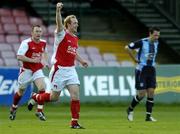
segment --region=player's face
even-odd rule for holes
[[[155,41],[159,39],[160,33],[159,31],[155,31],[152,33],[150,33],[150,36],[151,40]]]
[[[71,18],[71,24],[69,25],[69,29],[72,33],[76,33],[77,32],[78,24],[78,20],[75,18]]]
[[[33,31],[32,32],[32,38],[36,40],[40,40],[42,33],[42,28],[40,27],[34,27]]]

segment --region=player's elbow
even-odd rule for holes
[[[63,32],[61,31],[65,28],[57,26],[56,30],[55,28],[55,33]]]
[[[127,44],[124,49],[127,50],[129,50],[129,48]]]
[[[17,55],[17,60],[22,60],[22,57],[24,56],[20,55]]]

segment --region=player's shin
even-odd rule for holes
[[[47,102],[50,101],[50,93],[43,93],[41,94],[36,94],[35,97],[37,101],[37,105],[38,103],[37,107],[37,111],[35,115],[42,121],[45,121],[46,119],[46,118],[43,112],[44,102],[47,101]]]
[[[13,103],[11,109],[11,111],[13,111],[17,109],[18,105],[19,102],[22,96],[17,92],[16,92],[14,96]]]
[[[153,98],[149,98],[148,96],[146,103],[146,116],[148,119],[151,115],[153,106],[154,106],[154,99]]]
[[[38,101],[40,102],[36,102],[38,103],[37,106],[37,112],[42,112],[44,105],[44,101]],[[45,90],[40,90],[39,92],[40,96],[41,94],[45,93]]]
[[[134,97],[128,109],[131,111],[133,111],[133,110],[139,103],[143,98],[141,98],[137,95],[135,96]]]
[[[80,105],[80,100],[71,100],[71,114],[72,118],[71,125],[73,125],[77,124],[78,119],[79,119]]]
[[[22,95],[17,92],[16,92],[14,96],[13,103],[10,109],[10,113],[9,118],[11,120],[15,120],[16,116],[16,112],[18,107],[18,104],[22,96]]]

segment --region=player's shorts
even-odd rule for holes
[[[77,73],[74,66],[72,67],[63,67],[59,66],[56,68],[53,66],[50,72],[49,77],[51,82],[52,90],[55,91],[60,91],[64,89],[64,87],[65,89],[67,85],[73,85],[71,84],[75,85],[73,84],[78,85],[80,85],[80,81],[79,81]]]
[[[33,73],[31,70],[27,69],[21,68],[19,73],[18,80],[18,86],[20,89],[24,89],[32,82],[39,78],[45,77],[43,73],[42,69],[39,70]]]
[[[141,71],[136,69],[135,72],[135,88],[138,90],[142,90],[150,88],[156,88],[156,71],[154,67],[150,66],[144,66]]]

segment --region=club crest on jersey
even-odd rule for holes
[[[54,89],[57,89],[57,85],[53,85]]]

